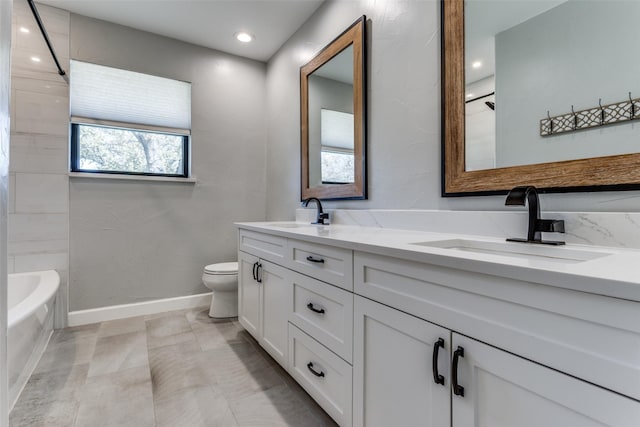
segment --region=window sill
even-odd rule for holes
[[[175,177],[153,176],[137,175],[115,174],[94,173],[74,172],[69,172],[68,175],[71,178],[83,178],[96,179],[117,180],[140,181],[169,182],[175,182],[189,184],[195,184],[198,180],[194,177],[185,178]]]

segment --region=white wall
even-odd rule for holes
[[[84,61],[192,82],[192,147],[193,173],[198,179],[197,184],[121,181],[71,178],[70,188],[70,309],[76,310],[207,292],[201,281],[202,269],[208,263],[236,260],[237,255],[235,221],[263,220],[265,216],[265,64],[78,15],[71,15],[71,57]]]
[[[269,148],[268,152],[267,213],[269,219],[293,218],[295,207],[299,205],[300,196],[299,179],[299,68],[363,14],[367,15],[368,71],[368,173],[370,202],[329,202],[327,206],[410,208],[436,205],[440,187],[439,156],[439,90],[439,10],[437,1],[400,1],[394,0],[370,1],[330,1],[319,9],[268,63],[267,82]]]
[[[504,207],[504,196],[441,198],[440,67],[440,19],[439,0],[329,0],[297,31],[268,63],[267,76],[268,149],[267,160],[267,215],[269,219],[293,219],[300,200],[299,159],[299,68],[362,14],[366,14],[369,20],[367,29],[369,82],[368,87],[369,136],[368,145],[369,201],[327,201],[326,206],[343,208],[498,210],[512,209]],[[542,195],[543,210],[568,211],[640,211],[640,192],[606,192],[602,193],[578,193]]]
[[[597,107],[601,97],[603,105],[625,101],[631,91],[634,98],[640,97],[640,61],[636,54],[637,42],[631,34],[640,20],[640,2],[618,1],[587,2],[574,0],[560,5],[521,24],[500,33],[496,36],[496,72],[497,156],[498,166],[507,166],[638,152],[638,140],[640,136],[640,123],[629,122],[545,137],[539,135],[539,122],[550,111],[551,116],[570,113],[572,104],[576,111]]]
[[[68,158],[68,85],[59,74],[26,1],[14,3],[11,74],[12,110],[10,180],[10,197],[8,238],[9,272],[20,272],[56,269],[62,278],[56,309],[56,326],[63,326],[66,319],[67,305],[68,249],[68,231],[69,209],[67,166]],[[63,68],[69,70],[69,12],[43,5],[38,5],[38,9]],[[29,33],[19,32],[20,27],[28,28]],[[40,58],[40,62],[31,61],[32,56]]]
[[[0,427],[8,426],[7,376],[7,230],[8,182],[10,123],[10,52],[11,42],[12,0],[0,1]]]
[[[485,96],[495,92],[494,75],[481,80],[467,84],[465,88],[465,171],[488,169],[496,168],[496,117],[495,110],[490,109],[484,102],[495,102],[495,95]]]

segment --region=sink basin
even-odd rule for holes
[[[300,228],[317,227],[317,225],[308,223],[285,222],[284,222],[282,223],[275,223],[269,224],[269,226],[279,228],[287,228],[289,229]]]
[[[610,255],[610,253],[604,252],[588,251],[563,247],[550,246],[537,244],[498,242],[491,242],[467,239],[452,239],[450,240],[445,240],[413,243],[413,245],[428,247],[448,249],[450,250],[495,255],[506,256],[514,258],[566,263],[579,263],[604,257]]]

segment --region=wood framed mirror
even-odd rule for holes
[[[484,16],[474,22],[496,21],[487,8],[496,2],[496,9],[522,7],[527,1],[511,2],[484,0],[442,0],[442,196],[501,194],[518,185],[533,185],[545,192],[595,191],[640,189],[640,147],[637,143],[640,131],[640,87],[637,78],[627,78],[640,70],[640,62],[636,55],[620,54],[624,49],[596,48],[592,41],[625,39],[632,36],[623,22],[640,17],[640,7],[631,13],[623,1],[610,27],[604,13],[614,13],[613,2],[546,1],[546,9],[523,15],[520,9],[512,12],[519,17],[513,26],[504,25],[493,36],[494,61],[493,66],[494,91],[486,91],[496,99],[481,99],[480,105],[485,104],[496,113],[494,144],[511,144],[521,140],[521,146],[511,151],[521,152],[521,159],[512,164],[496,162],[493,167],[471,168],[469,157],[470,149],[464,142],[470,138],[470,114],[466,113],[469,98],[484,98],[484,94],[471,94],[469,76],[480,62],[470,53],[479,25],[473,26],[469,13],[473,8]],[[545,135],[542,129],[546,119],[555,120],[557,131],[562,117],[569,117],[569,130]],[[513,69],[518,70],[515,81],[520,85],[516,94],[507,92],[505,80]],[[571,153],[567,158],[540,160],[536,155],[545,150]],[[509,123],[525,119],[527,124],[510,133],[505,130],[500,118],[508,117]],[[620,105],[626,122],[608,123],[613,106]],[[582,112],[593,111],[601,122],[589,129]],[[580,86],[572,86],[597,67],[607,67],[608,73],[599,73],[590,81],[586,76]],[[507,48],[517,53],[509,63],[510,67],[498,68],[504,63]],[[562,65],[568,62],[572,61],[567,80],[561,80]],[[575,40],[587,40],[583,52],[592,51],[590,55],[580,53]],[[605,151],[617,137],[625,147]],[[547,89],[557,86],[571,86],[567,94]],[[557,44],[572,43],[570,52],[557,50]],[[526,84],[533,76],[538,79],[538,85],[528,89]],[[542,28],[539,42],[530,30]],[[571,17],[570,25],[560,17],[562,13]],[[553,20],[563,32],[547,25]],[[518,45],[514,41],[518,35],[526,42]],[[531,2],[531,7],[538,7],[545,2]],[[567,33],[584,27],[583,33]],[[583,148],[590,144],[595,154]],[[535,45],[542,45],[536,57]],[[622,31],[614,36],[609,31]],[[600,36],[593,31],[605,31]],[[535,104],[536,110],[526,109]]]
[[[362,16],[300,69],[301,135],[301,199],[313,197],[325,200],[338,199],[367,199],[366,174],[366,106],[365,27],[366,17]]]

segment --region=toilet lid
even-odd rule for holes
[[[238,262],[226,262],[224,263],[220,263],[212,264],[205,266],[204,271],[210,274],[238,274]]]

